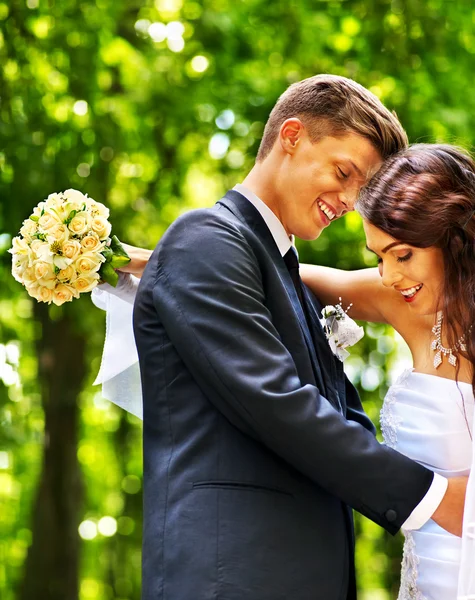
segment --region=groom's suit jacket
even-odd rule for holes
[[[233,190],[212,208],[186,213],[171,226],[155,250],[142,277],[134,309],[134,327],[140,361],[144,399],[144,493],[143,600],[342,600],[355,597],[354,587],[351,506],[394,534],[431,486],[433,473],[375,441],[373,426],[364,413],[356,391],[344,375],[341,363],[332,354],[317,318],[322,306],[304,287],[308,315],[305,316],[288,271],[271,234],[255,206]]]

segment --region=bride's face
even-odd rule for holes
[[[443,280],[444,272],[442,250],[435,247],[419,248],[400,242],[363,219],[368,249],[376,254],[378,258],[378,265],[383,285],[394,289],[408,305],[412,310],[423,316],[437,312],[443,289]]]

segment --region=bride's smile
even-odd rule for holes
[[[407,244],[395,239],[365,220],[363,224],[367,240],[367,248],[377,255],[379,272],[384,286],[395,290],[410,307],[420,315],[426,315],[435,314],[440,306],[444,272],[442,251],[437,247],[419,248]]]

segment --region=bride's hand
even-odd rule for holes
[[[128,264],[118,270],[126,273],[130,273],[140,278],[142,275],[145,267],[153,251],[146,249],[137,247],[123,243],[122,242],[122,246],[129,256],[131,260]]]

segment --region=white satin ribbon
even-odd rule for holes
[[[100,369],[93,385],[102,385],[102,396],[141,419],[143,418],[142,401],[142,392],[138,359],[133,330],[132,318],[134,301],[139,279],[131,275],[125,276],[122,273],[117,288],[104,284],[92,290],[91,298],[94,304],[106,312],[106,325],[105,340]]]

